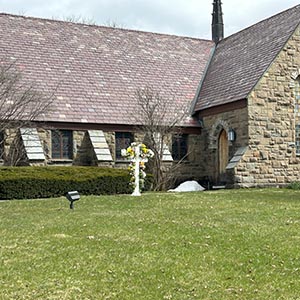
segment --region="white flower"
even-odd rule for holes
[[[144,171],[145,167],[145,163],[149,162],[148,161],[148,158],[152,158],[154,156],[154,152],[146,147],[146,145],[133,142],[129,148],[125,149],[121,149],[121,155],[124,157],[129,157],[131,162],[128,169],[131,176],[130,185],[136,188],[135,180],[139,180],[142,189],[144,185],[144,179],[146,176],[146,172]],[[138,162],[139,164],[139,173],[136,179],[135,168],[137,162]],[[139,152],[138,157],[137,156],[137,152],[138,154]]]
[[[125,149],[121,149],[121,156],[125,157],[129,154],[127,154],[127,150]]]
[[[154,152],[150,149],[149,148],[148,154],[150,158],[154,157]]]

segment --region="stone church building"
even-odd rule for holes
[[[179,171],[180,179],[194,179],[235,187],[280,186],[300,179],[300,5],[295,6],[228,37],[224,37],[221,1],[213,0],[212,40],[199,39],[131,30],[4,14],[0,14],[0,66],[11,64],[20,72],[24,84],[33,85],[36,90],[53,95],[52,109],[37,117],[29,128],[20,128],[16,134],[22,141],[28,164],[65,165],[90,165],[123,167],[127,164],[121,156],[120,150],[141,137],[136,129],[140,124],[132,117],[138,112],[136,90],[149,86],[169,103],[168,111],[170,115],[176,114],[176,109],[185,105],[190,108],[190,112],[178,126],[181,134],[174,134],[165,147],[164,159],[167,165],[182,160]],[[8,138],[1,149],[3,163],[5,165],[11,145]]]

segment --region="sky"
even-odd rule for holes
[[[0,12],[37,17],[55,19],[71,19],[76,20],[80,19],[100,25],[115,25],[122,28],[139,30],[200,38],[211,39],[211,22],[212,4],[213,0],[47,0],[0,0]],[[249,1],[237,0],[223,0],[224,28],[225,36],[228,36],[259,21],[269,17],[279,12],[294,6],[300,4],[300,0],[253,0]]]

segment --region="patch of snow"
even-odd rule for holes
[[[168,192],[184,192],[199,191],[203,191],[206,189],[200,185],[197,181],[187,181],[182,183],[177,187],[178,188],[168,190]]]

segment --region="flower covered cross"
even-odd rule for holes
[[[141,196],[141,190],[144,186],[144,181],[146,176],[145,167],[145,163],[148,162],[148,159],[154,156],[154,152],[147,148],[145,144],[139,144],[134,142],[126,149],[121,149],[121,155],[124,157],[130,158],[129,173],[130,171],[131,179],[130,184],[133,185],[134,189],[132,196]]]

